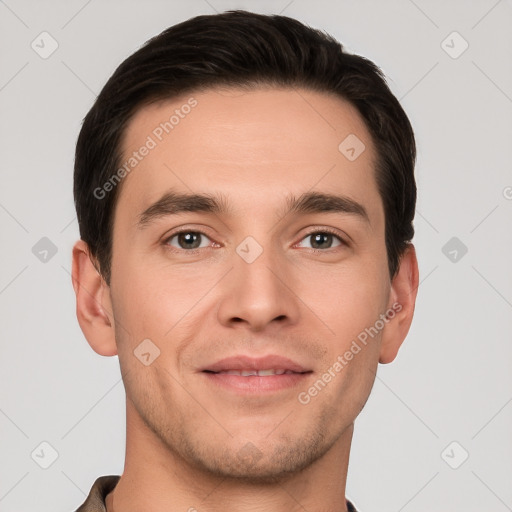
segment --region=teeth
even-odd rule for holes
[[[265,370],[262,370],[258,371],[258,375],[261,376],[279,375],[285,372],[283,371],[285,370],[278,370],[269,369]]]
[[[290,374],[294,373],[293,371],[281,369],[267,369],[263,370],[229,370],[217,372],[218,373],[223,374],[245,376],[243,377],[250,376],[270,376],[275,375]]]
[[[258,375],[258,371],[241,371],[240,374],[242,376],[254,376]]]

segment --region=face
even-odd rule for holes
[[[267,479],[306,468],[326,454],[349,429],[367,399],[372,386],[384,332],[394,320],[382,317],[392,305],[384,233],[384,211],[374,178],[375,152],[369,133],[355,108],[338,98],[305,90],[259,88],[249,92],[235,89],[211,90],[147,106],[138,112],[128,126],[123,142],[123,162],[135,157],[122,181],[114,219],[112,270],[110,293],[117,348],[126,386],[128,416],[141,421],[164,448],[198,468],[219,475]],[[191,194],[210,196],[193,202],[179,196]]]

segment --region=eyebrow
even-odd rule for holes
[[[230,214],[232,210],[225,196],[202,193],[179,193],[170,190],[140,214],[137,226],[142,230],[157,219],[185,212],[200,212],[216,214]],[[369,223],[369,217],[367,211],[362,204],[346,196],[337,195],[328,193],[309,191],[298,197],[289,194],[286,199],[286,206],[280,218],[292,213],[316,213],[333,212],[354,215]]]

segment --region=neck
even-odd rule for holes
[[[134,512],[140,510],[150,510],[154,512],[216,512],[225,511],[227,502],[231,510],[276,512],[315,511],[346,512],[345,490],[350,448],[353,431],[353,423],[348,427],[330,449],[319,459],[297,474],[286,475],[270,483],[262,483],[215,475],[192,466],[164,445],[144,423],[127,402],[127,426],[125,467],[122,475],[114,491],[109,494],[106,501],[107,512]]]

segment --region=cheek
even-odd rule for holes
[[[322,340],[328,352],[322,361],[322,370],[318,376],[326,385],[326,392],[318,402],[318,407],[325,403],[342,404],[345,411],[342,416],[356,414],[360,411],[366,401],[371,390],[379,357],[382,330],[374,328],[386,308],[389,289],[385,279],[387,270],[385,266],[367,261],[364,265],[341,269],[335,272],[328,268],[324,274],[316,272],[316,278],[312,281],[311,277],[303,273],[302,292],[304,299],[329,330]],[[312,282],[325,283],[323,287],[313,286]],[[322,389],[323,384],[319,381],[317,388]]]
[[[113,301],[114,313],[118,326],[116,333],[120,363],[126,368],[132,368],[137,372],[145,369],[134,356],[143,350],[138,346],[145,342],[149,352],[157,354],[156,365],[175,371],[180,371],[180,361],[186,351],[194,350],[205,326],[215,322],[213,311],[217,303],[212,301],[207,293],[219,280],[222,269],[204,268],[199,272],[190,266],[173,267],[166,261],[151,262],[143,259],[138,259],[129,265],[119,267],[118,276],[123,276],[123,280],[116,281],[113,290]]]
[[[360,264],[350,265],[341,265],[337,268],[327,266],[323,267],[316,266],[310,267],[302,266],[295,274],[295,288],[297,295],[309,307],[304,310],[308,315],[314,314],[322,321],[340,348],[366,328],[374,324],[386,307],[389,293],[389,283],[386,279],[387,268],[378,262],[374,263],[367,260]]]

